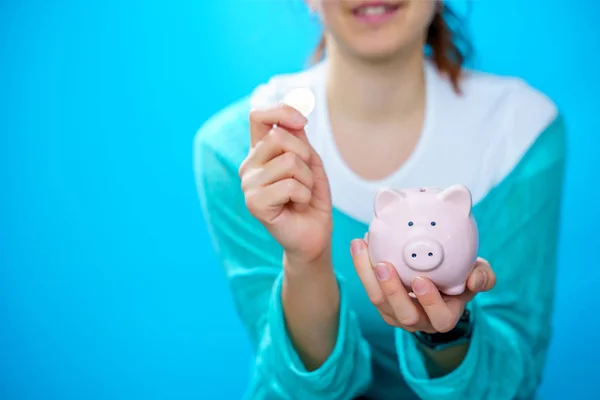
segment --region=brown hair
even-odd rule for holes
[[[459,83],[460,77],[464,63],[468,58],[472,49],[464,31],[464,25],[456,13],[446,5],[438,8],[428,29],[426,40],[427,49],[430,57],[440,72],[446,74],[449,78],[456,92],[460,93]],[[325,49],[325,37],[323,34],[311,59],[314,64],[323,58]],[[462,51],[459,45],[463,46]]]

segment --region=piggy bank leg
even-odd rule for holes
[[[467,282],[462,282],[464,283],[442,290],[444,294],[452,296],[460,295],[465,291],[466,283]]]
[[[369,232],[365,233],[363,240],[368,244],[368,233]]]

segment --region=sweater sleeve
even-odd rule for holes
[[[337,338],[333,352],[320,368],[310,372],[305,369],[288,336],[281,301],[282,275],[282,249],[267,231],[247,210],[238,173],[239,164],[247,149],[240,145],[249,134],[244,112],[237,107],[222,113],[205,124],[196,135],[194,146],[194,165],[196,182],[202,209],[217,255],[221,262],[231,291],[236,309],[250,337],[255,352],[254,371],[247,395],[254,400],[267,399],[351,399],[359,396],[367,390],[372,376],[370,347],[362,337],[356,317],[349,306],[343,280],[338,276],[341,297]]]
[[[429,378],[421,355],[412,336],[408,333],[398,330],[396,336],[400,367],[409,385],[423,399],[507,400],[533,398],[541,379],[550,338],[556,268],[564,161],[564,125],[560,117],[543,131],[512,172],[490,192],[474,210],[481,232],[480,255],[489,261],[497,276],[497,286],[490,292],[478,294],[470,304],[473,318],[473,334],[466,357],[458,368],[446,376],[433,379]]]

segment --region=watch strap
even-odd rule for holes
[[[469,310],[465,308],[464,312],[454,328],[448,332],[428,333],[419,331],[414,334],[417,341],[426,347],[435,350],[440,350],[461,344],[470,340],[472,332],[472,325],[471,314]]]

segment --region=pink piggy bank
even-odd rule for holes
[[[478,252],[479,240],[477,225],[471,211],[472,199],[470,191],[464,185],[455,185],[445,189],[429,188],[407,189],[403,190],[383,189],[377,193],[374,203],[374,215],[366,238],[372,263],[386,261],[394,265],[404,285],[409,289],[412,278],[419,276],[426,277],[433,281],[440,292],[450,295],[458,295],[464,292],[468,277],[474,267]]]

